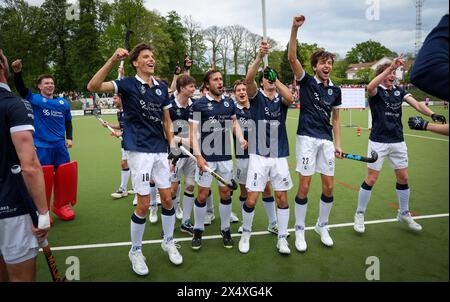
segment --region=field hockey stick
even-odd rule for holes
[[[129,51],[129,46],[130,38],[131,36],[134,32],[130,30],[129,29],[126,33],[124,43],[124,48]],[[123,69],[124,67],[124,60],[121,60],[120,65],[120,69]],[[120,72],[117,79],[120,80],[121,78]]]
[[[230,189],[233,190],[233,191],[238,189],[238,186],[235,180],[233,179],[231,179],[231,183],[226,181],[224,178],[215,172],[210,168],[207,165],[205,168],[208,173],[209,173],[220,182],[225,185]],[[183,146],[180,146],[179,148],[183,153],[191,158],[197,162],[197,158]]]
[[[34,227],[37,228],[38,226],[38,221],[37,210],[35,205],[28,191],[22,176],[21,172],[21,168],[19,165],[15,165],[10,168],[12,173],[16,179],[19,188],[23,189],[19,189],[21,196],[25,204],[29,211]],[[56,263],[49,244],[47,238],[45,240],[39,243],[39,244],[42,249],[50,272],[53,282],[67,282],[67,279],[64,277],[62,278],[59,273]]]
[[[376,162],[378,158],[378,154],[376,151],[372,151],[371,153],[371,157],[367,157],[359,155],[355,155],[351,154],[342,153],[342,157],[346,159],[349,159],[362,162],[369,163],[374,163]]]
[[[99,113],[95,111],[94,113],[95,117],[99,120],[99,122],[106,126],[113,134],[116,134],[116,131],[106,122],[97,114]],[[121,136],[115,136],[122,141],[123,139],[123,137]]]

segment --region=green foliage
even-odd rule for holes
[[[369,83],[371,79],[373,79],[375,76],[375,72],[373,69],[369,68],[366,68],[358,70],[356,74],[357,78],[358,78],[367,83]]]
[[[380,43],[375,41],[370,40],[365,42],[358,44],[349,51],[346,56],[346,59],[349,64],[358,63],[367,63],[376,61],[386,56],[389,57],[396,57],[397,55],[396,53],[390,50],[384,46]]]

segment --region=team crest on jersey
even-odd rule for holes
[[[331,89],[328,89],[328,95],[331,96],[332,96],[334,92],[333,93],[333,89],[329,88]]]
[[[142,85],[140,91],[143,96],[146,92],[146,89],[144,85]]]
[[[61,100],[58,102],[62,105],[64,105],[64,102],[65,101]]]
[[[161,96],[162,95],[162,91],[160,89],[156,89],[156,91],[155,91],[158,96]]]
[[[227,109],[230,105],[226,100],[224,103],[224,105]]]
[[[212,103],[208,103],[208,110],[212,111],[213,110],[213,106]]]
[[[46,103],[47,102],[47,98],[43,98],[43,102]]]
[[[399,92],[401,91],[396,90],[394,93],[395,96],[398,97],[399,97],[401,93]]]

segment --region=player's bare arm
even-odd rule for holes
[[[340,116],[340,112],[338,109],[334,108],[332,112],[332,118],[333,132],[335,145],[336,155],[337,158],[342,159],[342,156],[343,150],[341,147],[341,129]]]
[[[367,88],[368,90],[369,96],[375,96],[377,93],[378,86],[383,83],[383,80],[390,74],[396,71],[399,67],[404,65],[405,61],[401,55],[400,57],[399,57],[395,59],[394,60],[389,68],[386,68],[386,70],[373,79],[369,84]]]
[[[127,50],[122,48],[118,48],[113,55],[105,64],[94,76],[88,84],[87,89],[91,92],[96,92],[111,93],[115,92],[114,89],[114,85],[110,82],[103,82],[106,78],[115,65],[122,60],[128,57],[129,54]]]
[[[303,25],[305,21],[305,17],[302,15],[294,16],[293,21],[288,49],[288,60],[290,64],[296,79],[301,79],[305,72],[300,62],[297,57],[297,37],[299,28]]]
[[[290,89],[285,85],[277,78],[275,84],[278,91],[282,97],[282,102],[287,106],[289,106],[293,104],[294,102],[294,97]]]
[[[247,93],[249,97],[249,98],[253,98],[257,93],[258,89],[257,84],[255,80],[255,78],[258,72],[259,67],[260,67],[264,57],[269,54],[270,46],[267,42],[263,41],[262,41],[260,45],[260,49],[258,54],[255,60],[250,66],[246,76],[247,89]]]

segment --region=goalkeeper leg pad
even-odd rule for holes
[[[72,162],[60,165],[56,171],[55,177],[54,196],[54,200],[52,209],[55,214],[59,216],[62,220],[67,221],[73,220],[75,218],[75,214],[72,208],[77,202],[77,175],[78,177],[77,161]]]

